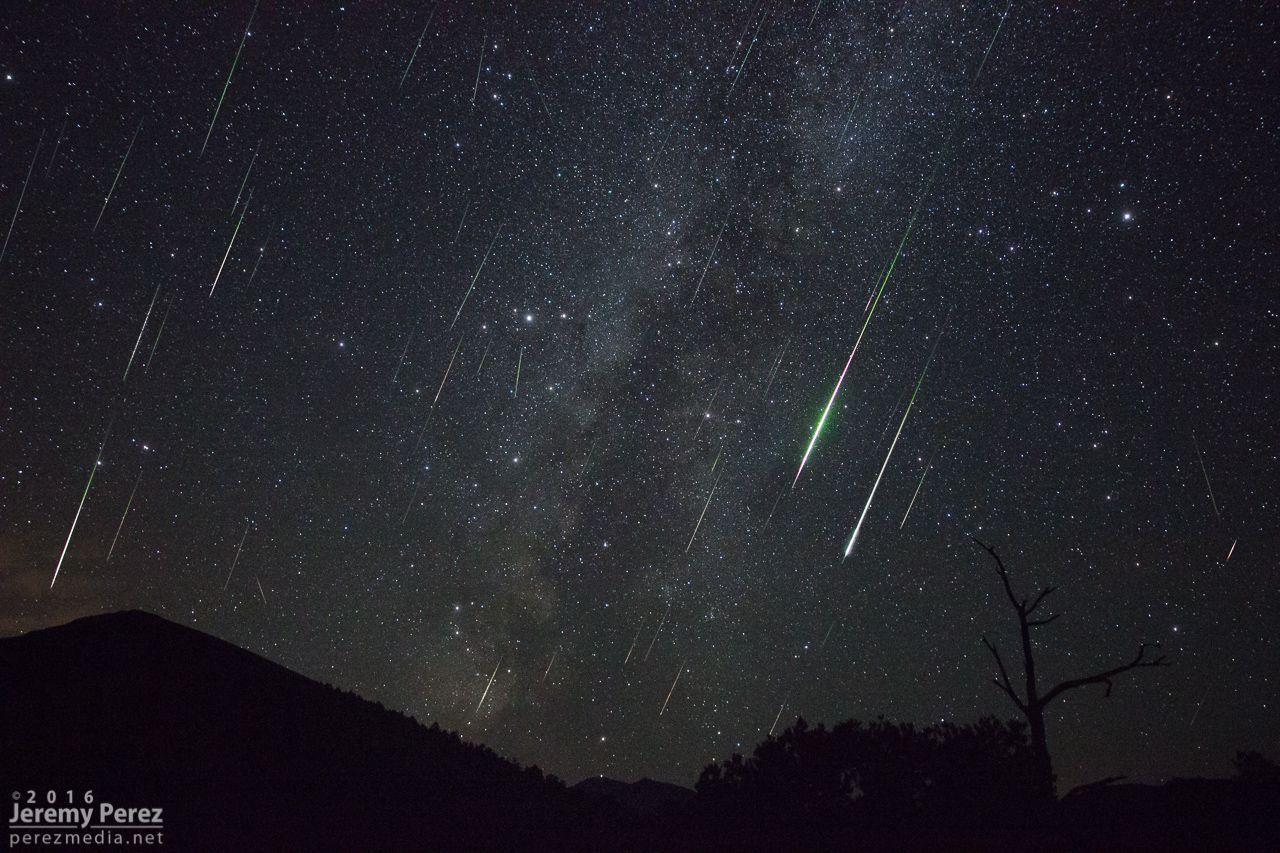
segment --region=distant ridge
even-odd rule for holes
[[[323,685],[222,640],[143,611],[133,610],[87,617],[0,641],[0,767],[15,790],[89,791],[118,805],[165,808],[166,846],[178,849],[268,850],[491,849],[588,849],[582,838],[599,831],[597,809],[536,768],[523,768],[482,747],[351,694]]]

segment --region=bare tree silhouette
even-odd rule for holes
[[[992,680],[1026,716],[1037,767],[1039,793],[1052,798],[1055,788],[1055,778],[1047,745],[1044,712],[1049,703],[1069,690],[1095,684],[1105,685],[1105,696],[1110,697],[1115,677],[1131,670],[1168,665],[1164,656],[1147,658],[1147,649],[1158,644],[1141,643],[1135,656],[1128,662],[1094,674],[1062,681],[1042,694],[1038,685],[1031,634],[1031,628],[1048,625],[1060,617],[1060,613],[1038,618],[1032,617],[1044,601],[1056,588],[1047,586],[1031,601],[1015,594],[1002,560],[994,549],[974,537],[974,541],[994,559],[997,572],[1009,602],[1017,615],[1022,648],[1025,683],[1025,696],[1020,696],[1013,686],[1009,673],[997,648],[983,635],[982,641],[995,659],[1000,676]]]

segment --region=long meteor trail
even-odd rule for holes
[[[714,259],[721,239],[729,221],[731,210],[726,215],[725,219],[714,243],[703,269],[694,292],[690,300],[691,305],[697,297],[710,266]]]
[[[451,330],[454,328],[467,301],[471,293],[474,289],[480,275],[498,239],[505,224],[505,220],[499,226],[482,260],[473,277],[461,303],[449,328]]]
[[[156,289],[139,331],[139,333],[124,372],[122,381],[127,381],[128,374],[134,361],[148,322],[153,310],[162,285],[158,285]]]
[[[114,422],[114,414],[108,424],[108,425],[87,482],[61,553],[51,581],[50,588],[54,586],[65,558],[92,484],[96,471],[101,464],[101,459]]]
[[[398,88],[402,88],[413,64],[426,32],[430,25],[437,7],[433,7],[419,37],[400,80]]]
[[[239,559],[251,525],[251,521],[246,523],[246,527],[239,542],[227,577],[224,583],[223,591],[226,591]]]
[[[856,525],[844,551],[843,559],[847,560],[853,550],[862,526],[866,518],[878,487],[882,479],[909,415],[913,407],[933,357],[941,340],[946,323],[943,326],[918,379],[893,439]]]
[[[691,548],[697,533],[704,518],[712,498],[718,486],[720,479],[723,475],[723,468],[708,495],[706,502],[694,528],[689,541],[684,552],[687,554]]]
[[[493,683],[496,678],[496,674],[501,664],[501,658],[500,658],[494,669],[477,706],[475,713],[479,713],[482,706]]]
[[[900,524],[900,531],[904,527],[907,519],[922,488],[925,478],[931,467],[932,461],[932,455],[931,455],[922,473],[916,489],[911,499]]]
[[[1221,521],[1221,515],[1211,485],[1204,458],[1194,433],[1192,433],[1193,443],[1195,447],[1204,479],[1214,512],[1219,521]]]
[[[92,229],[95,233],[109,204],[110,198],[114,192],[142,125],[141,119],[134,133],[118,168],[110,188],[104,199],[103,205]]]
[[[250,203],[252,199],[253,191],[251,190],[249,196],[246,200],[236,225],[221,263],[210,290],[210,298],[219,281],[233,247],[235,241],[248,209]]]
[[[928,198],[949,145],[949,136],[948,143],[944,145],[913,211],[895,252],[880,280],[878,287],[868,309],[863,323],[850,354],[815,428],[792,483],[793,489],[803,471],[829,416],[832,407],[863,338],[879,304],[882,296],[905,246],[914,228],[925,201]]]
[[[32,158],[18,201],[5,238],[3,246],[0,250],[0,262],[2,262],[8,245],[25,196],[26,190],[37,158],[42,144],[45,133],[42,129],[41,135]]]
[[[649,645],[644,656],[643,661],[647,661],[655,645],[661,630],[669,614],[671,607],[669,603],[655,631],[654,637]]]
[[[252,10],[246,26],[218,101],[200,151],[200,156],[203,156],[220,112],[239,60],[258,7],[258,2],[255,0],[255,4]]]
[[[126,506],[122,515],[108,552],[104,565],[108,565],[111,558],[121,533],[121,532],[142,477],[141,471],[138,477],[127,501]]]
[[[685,663],[683,660],[676,675],[670,690],[665,699],[659,714],[661,717],[667,707],[685,667]]]

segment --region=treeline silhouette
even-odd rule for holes
[[[100,802],[165,808],[166,847],[181,850],[633,850],[637,851],[772,850],[1280,850],[1280,769],[1257,752],[1238,755],[1236,779],[1175,781],[1163,786],[1100,784],[1058,798],[1043,793],[1040,762],[1023,722],[986,718],[970,724],[940,723],[922,727],[883,720],[811,726],[802,719],[752,752],[706,767],[693,790],[648,780],[630,784],[595,778],[571,787],[533,767],[522,767],[451,733],[307,678],[215,638],[135,610],[90,618],[0,642],[0,779],[6,791],[93,791]]]

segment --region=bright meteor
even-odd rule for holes
[[[844,551],[843,559],[847,560],[852,552],[875,495],[909,415],[914,405],[919,391],[942,336],[941,331],[922,370],[887,453],[856,525]]]

